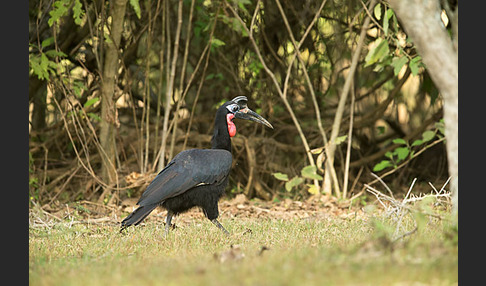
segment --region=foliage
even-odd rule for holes
[[[272,174],[276,179],[287,182],[285,184],[285,188],[287,192],[291,192],[293,188],[300,185],[305,182],[306,179],[311,180],[323,180],[323,177],[317,173],[317,167],[310,165],[302,168],[301,172],[301,176],[296,176],[289,180],[287,174],[283,174],[279,172]],[[316,194],[320,191],[312,184],[306,184],[308,188],[307,187],[307,191],[312,194]]]
[[[400,32],[399,25],[395,13],[391,8],[384,4],[377,4],[374,9],[374,14],[377,21],[382,21],[382,26],[379,27],[383,32],[381,37],[379,37],[372,43],[365,60],[365,67],[373,65],[375,66],[374,71],[379,71],[389,66],[393,67],[394,74],[396,77],[407,63],[413,75],[417,75],[419,72],[419,68],[423,67],[421,57],[417,55],[411,55],[406,49],[409,39],[405,40],[398,38],[404,34]],[[395,46],[395,50],[390,50],[390,45]],[[390,19],[392,22],[392,29],[390,29]],[[382,11],[384,9],[384,15],[382,18]]]
[[[31,184],[38,192],[35,199],[43,203],[52,202],[55,187],[63,186],[62,193],[54,199],[103,201],[109,196],[108,204],[118,204],[129,196],[138,197],[157,170],[163,137],[167,139],[165,162],[184,148],[209,148],[215,107],[239,93],[249,96],[249,106],[267,118],[276,128],[272,131],[238,121],[238,133],[232,140],[235,169],[231,173],[229,190],[268,200],[289,196],[303,199],[320,192],[327,171],[325,141],[317,122],[321,119],[323,134],[329,138],[340,95],[366,14],[361,2],[327,1],[319,13],[320,1],[310,1],[305,5],[297,1],[280,2],[282,10],[263,1],[193,1],[183,1],[179,46],[175,47],[178,19],[178,1],[159,2],[131,0],[127,2],[121,41],[117,50],[119,58],[112,104],[115,110],[112,118],[101,117],[101,88],[106,45],[110,40],[110,1],[55,0],[29,2],[29,57],[30,151],[32,158]],[[344,104],[344,115],[337,140],[337,152],[333,162],[338,182],[342,186],[346,173],[350,184],[356,179],[356,190],[372,179],[370,172],[390,169],[402,164],[418,153],[428,157],[430,131],[418,139],[403,139],[415,130],[429,130],[442,135],[430,120],[442,112],[442,99],[414,47],[394,12],[386,2],[380,2],[370,10],[372,18],[354,76],[354,127],[349,137],[350,100]],[[117,186],[100,199],[105,182],[98,176],[104,151],[100,144],[100,124],[106,120],[112,122],[115,131]],[[167,114],[166,94],[172,84],[173,89]],[[396,145],[384,157],[375,155],[391,145]],[[297,58],[292,36],[300,47],[301,61]],[[344,169],[349,146],[350,166]],[[42,180],[44,172],[55,184]],[[304,148],[303,137],[309,142],[309,151]],[[280,97],[278,89],[285,94],[288,104]],[[437,169],[434,178],[446,176]],[[164,118],[168,118],[167,131],[163,129]],[[315,102],[311,95],[310,88],[315,91]],[[415,172],[405,166],[402,171]],[[169,81],[174,70],[174,83]],[[178,57],[172,70],[175,53]],[[229,7],[237,9],[234,15]],[[132,172],[139,175],[131,179]]]
[[[278,172],[272,174],[277,179],[285,182],[285,188],[287,192],[292,192],[293,188],[299,186],[307,180],[306,189],[309,194],[315,195],[320,193],[319,188],[316,184],[309,183],[315,180],[319,181],[319,184],[322,184],[323,178],[319,173],[318,175],[318,169],[322,169],[324,162],[325,146],[311,150],[312,153],[318,155],[317,166],[310,165],[306,166],[301,169],[301,176],[296,176],[289,180],[288,175]],[[335,144],[338,145],[342,143],[346,140],[347,136],[345,135],[336,138]]]
[[[82,8],[81,0],[56,0],[53,4],[53,9],[49,13],[50,17],[48,20],[49,27],[55,24],[55,23],[59,24],[61,18],[65,16],[69,11],[69,9],[72,5],[73,17],[74,21],[77,25],[81,25],[84,17],[85,16],[85,12]]]
[[[65,53],[52,49],[44,51],[42,50],[46,49],[54,43],[54,38],[50,37],[42,41],[40,50],[38,54],[33,53],[29,53],[29,64],[30,68],[29,70],[29,74],[33,74],[37,76],[40,80],[49,80],[50,76],[56,76],[58,73],[58,66],[57,61],[68,56]],[[31,45],[29,50],[35,50],[35,46]]]
[[[410,145],[405,139],[401,138],[392,139],[392,143],[399,146],[392,151],[387,151],[384,156],[388,159],[382,160],[373,167],[373,171],[378,172],[390,167],[397,168],[399,163],[413,157],[416,152],[417,148],[422,145],[427,143],[434,139],[435,137],[442,138],[444,137],[444,125],[443,120],[438,121],[440,122],[435,123],[435,130],[427,130],[422,133],[421,139],[416,139]],[[421,147],[423,151],[423,149],[427,149],[430,145],[425,146]]]
[[[139,0],[130,0],[129,3],[131,7],[132,7],[135,12],[138,19],[142,18],[141,17],[141,9],[140,7]]]

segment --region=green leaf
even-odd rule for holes
[[[104,39],[105,43],[109,44],[113,43],[111,39],[109,34],[106,32],[104,34]]]
[[[374,166],[373,171],[376,172],[380,171],[388,167],[393,166],[393,165],[390,161],[386,160],[384,160]]]
[[[435,129],[436,127],[438,131],[443,135],[445,135],[445,125],[443,119],[439,120],[441,121],[435,123]]]
[[[308,191],[311,194],[315,195],[319,194],[319,190],[317,186],[313,184],[307,184],[308,188],[307,192]]]
[[[388,34],[389,26],[389,20],[392,16],[394,14],[392,9],[388,9],[390,8],[386,9],[385,16],[383,20],[383,27],[385,36],[389,35]]]
[[[30,56],[29,54],[29,74],[33,74],[37,75],[40,80],[44,79],[41,68],[40,67],[40,57],[36,56]]]
[[[251,4],[251,1],[249,0],[239,0],[238,3],[238,7],[243,11],[248,14],[248,12],[245,6],[243,5]]]
[[[68,6],[70,5],[70,0],[58,0],[53,3],[53,8],[49,13],[50,17],[48,21],[49,28],[50,27],[55,23],[59,21],[61,17],[62,17],[66,14],[68,10]]]
[[[398,144],[407,145],[407,143],[404,139],[400,138],[397,138],[392,141],[393,143]]]
[[[319,147],[317,148],[311,149],[310,152],[315,155],[321,154],[325,149],[325,147]]]
[[[394,75],[397,76],[404,65],[408,62],[408,58],[405,56],[401,56],[403,57],[395,57],[390,65],[394,67]]]
[[[213,73],[211,73],[207,75],[205,79],[205,80],[209,80],[214,78],[215,76],[215,74]]]
[[[82,5],[80,1],[81,0],[74,0],[73,15],[74,21],[77,25],[81,25],[82,23],[82,18],[84,17],[85,13],[83,9],[82,10]]]
[[[393,26],[392,26],[396,32],[397,30],[398,32],[398,21],[396,16],[394,12],[392,12],[391,15]],[[388,10],[391,11],[391,9]]]
[[[412,147],[417,146],[423,144],[423,141],[419,139],[417,140],[415,140],[411,145]]]
[[[384,17],[383,24],[384,35],[387,36],[388,36],[389,25],[389,21],[388,17]]]
[[[426,131],[422,133],[422,138],[423,142],[427,142],[431,140],[435,137],[435,132],[430,130]]]
[[[379,61],[385,57],[388,56],[389,52],[388,42],[382,38],[378,38],[372,45],[372,47],[368,53],[365,59],[366,62],[365,67],[369,66]]]
[[[58,57],[62,57],[64,58],[68,56],[64,53],[60,51],[53,50],[49,50],[45,52],[46,55],[52,58]]]
[[[243,27],[241,23],[236,18],[232,18],[232,20],[230,21],[228,21],[228,23],[233,30],[238,33],[241,33],[243,37],[247,37],[249,35]]]
[[[282,174],[284,173],[276,172],[278,173],[273,173],[273,176],[277,179],[283,181],[288,181],[289,179],[288,180],[288,175],[286,174]]]
[[[321,180],[324,178],[316,173],[317,167],[315,166],[310,165],[305,167],[301,170],[301,175],[306,178],[310,179],[314,179]]]
[[[82,96],[82,92],[87,89],[83,82],[78,81],[74,81],[72,84],[72,88],[76,96],[79,98]]]
[[[38,76],[39,79],[44,80],[48,80],[50,76],[49,72],[53,73],[55,72],[54,68],[56,68],[56,66],[55,62],[50,61],[44,52],[39,56],[29,55],[29,61],[30,69],[29,71]]]
[[[400,147],[395,149],[395,150],[396,155],[397,153],[398,161],[401,161],[408,157],[410,151],[408,147]]]
[[[376,4],[374,8],[374,14],[377,19],[377,20],[381,20],[381,6],[380,4]]]
[[[347,136],[348,135],[343,135],[345,136],[340,136],[336,138],[334,143],[336,144],[334,145],[339,145],[346,140]]]
[[[53,44],[54,42],[54,37],[50,37],[48,38],[47,38],[41,42],[41,47],[44,48],[45,48]]]
[[[130,4],[134,10],[138,19],[141,19],[141,11],[139,3],[139,0],[130,0],[129,2]]]
[[[419,67],[421,66],[421,58],[420,56],[416,56],[410,60],[409,65],[411,71],[414,76],[416,76],[417,75],[419,71]]]
[[[304,182],[304,179],[300,177],[296,176],[289,181],[285,183],[285,188],[289,193],[292,189],[292,188]]]
[[[211,42],[211,46],[215,48],[225,45],[226,44],[222,41],[214,37],[213,37]]]
[[[97,114],[89,112],[86,114],[92,119],[98,122],[101,122],[101,119]]]
[[[86,108],[90,106],[99,101],[99,97],[95,97],[93,98],[92,98],[86,101],[84,105],[84,108]]]
[[[393,155],[393,153],[389,151],[385,153],[385,157],[392,159]]]

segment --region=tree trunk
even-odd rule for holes
[[[115,89],[116,77],[119,65],[118,49],[120,42],[122,32],[127,0],[114,0],[110,1],[111,8],[110,13],[111,17],[110,40],[105,42],[106,51],[105,54],[105,60],[102,73],[101,88],[101,116],[102,120],[100,124],[100,137],[102,165],[101,176],[104,182],[109,186],[113,185],[116,181],[116,169],[115,160],[116,154],[114,130],[118,123],[117,114],[115,104],[113,97]],[[110,188],[105,188],[103,193],[100,197],[99,201],[103,201]]]
[[[422,58],[423,62],[426,66],[432,79],[442,95],[444,102],[444,111],[445,133],[447,139],[446,144],[449,173],[451,177],[450,187],[453,194],[453,212],[457,215],[458,205],[458,123],[458,44],[457,23],[458,8],[456,7],[455,11],[449,15],[453,33],[452,34],[452,39],[441,21],[441,9],[439,1],[405,0],[389,0],[391,7],[395,10],[396,14],[408,35],[412,40]]]

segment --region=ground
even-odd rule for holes
[[[242,196],[220,202],[220,221],[232,234],[227,237],[196,209],[175,218],[176,225],[167,238],[163,238],[165,211],[157,210],[142,224],[119,234],[119,222],[132,208],[130,200],[118,209],[106,209],[107,216],[95,215],[101,213],[94,204],[78,203],[50,213],[35,207],[31,209],[29,239],[29,276],[31,285],[253,285],[457,285],[458,279],[457,243],[451,237],[450,226],[447,219],[427,218],[417,231],[397,240],[393,240],[382,209],[378,207],[360,207],[322,198],[302,202],[287,200],[278,202],[248,201]]]

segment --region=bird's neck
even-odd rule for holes
[[[215,128],[212,139],[211,138],[212,145],[212,149],[222,149],[227,150],[231,153],[231,142],[229,134],[227,128]]]
[[[212,144],[212,149],[222,149],[227,150],[231,153],[231,142],[230,135],[228,130],[228,126],[226,120],[225,114],[220,114],[219,111],[216,115],[214,127],[214,132],[211,140]]]

